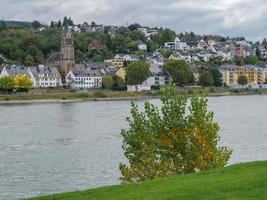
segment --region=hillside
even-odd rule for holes
[[[258,162],[234,165],[223,169],[203,173],[186,175],[184,176],[167,178],[144,182],[139,184],[134,184],[93,189],[81,192],[74,192],[45,197],[33,198],[37,200],[47,200],[51,199],[58,200],[68,199],[75,200],[130,200],[174,200],[181,199],[185,200],[200,199],[234,200],[255,199],[267,199],[267,161],[263,162]]]

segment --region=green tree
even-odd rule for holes
[[[24,64],[26,66],[33,66],[35,64],[33,56],[29,55],[27,55],[25,59]]]
[[[32,27],[35,29],[37,29],[41,27],[41,23],[38,21],[36,20],[32,22]]]
[[[211,68],[210,70],[209,68],[209,72],[212,76],[214,81],[214,86],[217,87],[222,87],[223,85],[223,77],[219,70],[217,69],[219,68]]]
[[[143,61],[136,61],[128,65],[126,70],[127,74],[126,78],[127,82],[127,84],[131,85],[135,85],[142,84],[150,75],[149,64]]]
[[[239,85],[243,86],[242,87],[247,84],[248,84],[248,80],[246,76],[244,75],[242,75],[238,77],[238,81],[237,81]]]
[[[170,60],[165,64],[165,68],[171,77],[174,83],[180,86],[183,86],[189,84],[193,79],[193,74],[190,68],[186,62],[185,60]]]
[[[156,48],[156,43],[154,41],[150,40],[147,41],[147,46],[148,52],[154,52],[155,51],[157,47]]]
[[[10,76],[8,76],[0,78],[0,88],[3,88],[5,90],[11,90],[15,88],[15,80],[14,78]]]
[[[119,90],[123,90],[125,87],[125,81],[121,78],[117,76],[114,76],[113,83],[114,81],[114,89]]]
[[[175,87],[173,85],[161,89],[161,100],[162,104],[161,111],[155,106],[147,102],[145,104],[144,112],[139,111],[137,105],[132,104],[131,111],[132,117],[127,119],[130,127],[126,130],[122,130],[121,134],[123,137],[123,148],[125,157],[128,159],[128,164],[120,163],[120,170],[122,175],[121,179],[123,183],[136,182],[150,180],[156,178],[176,175],[180,175],[218,168],[225,166],[230,158],[232,151],[226,147],[219,147],[219,126],[213,119],[214,113],[208,111],[208,102],[206,98],[202,97],[193,97],[187,113],[187,99],[185,96],[177,95]]]
[[[255,64],[257,64],[259,60],[257,56],[249,56],[245,58],[245,64],[257,65]]]
[[[212,74],[209,72],[205,72],[203,73],[202,73],[200,77],[199,82],[201,86],[206,87],[213,86],[214,84],[214,82]]]
[[[113,83],[113,78],[109,75],[105,75],[107,76],[104,76],[102,80],[103,86],[105,89],[112,89]]]

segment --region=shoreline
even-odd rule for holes
[[[60,103],[66,103],[87,102],[92,102],[117,101],[138,101],[154,99],[160,99],[160,96],[145,95],[133,96],[126,96],[108,97],[96,98],[98,97],[82,98],[67,99],[53,98],[49,98],[49,94],[47,96],[48,98],[40,99],[31,99],[27,100],[23,99],[24,100],[0,100],[0,106],[3,105],[9,105],[30,104],[39,104]],[[208,97],[212,97],[233,96],[240,96],[265,95],[267,94],[262,94],[252,93],[254,94],[243,92],[245,93],[239,93],[239,94],[228,92],[224,92],[226,93],[211,93],[206,96]],[[188,95],[189,97],[193,95]]]

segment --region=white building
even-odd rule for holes
[[[28,72],[31,78],[33,85],[33,87],[55,87],[62,86],[61,77],[61,76],[56,67],[48,67],[40,66],[38,67],[32,67],[28,69]]]
[[[188,43],[181,42],[179,38],[177,37],[176,37],[174,42],[167,42],[164,44],[165,48],[168,48],[173,50],[174,51],[180,50],[182,51],[186,51],[190,50],[190,47],[186,44]]]
[[[66,85],[76,89],[95,89],[102,88],[102,78],[100,74],[97,70],[90,70],[82,68],[78,68],[76,67],[67,74],[66,79]]]
[[[137,41],[137,47],[139,51],[147,51],[147,45],[141,41]]]
[[[8,76],[10,76],[14,78],[19,75],[28,76],[30,77],[26,67],[22,66],[12,65],[7,65],[5,66],[4,66],[0,75],[0,78]]]
[[[150,71],[152,75],[152,76],[147,79],[145,83],[146,84],[153,86],[164,86],[168,84],[169,82],[169,77],[163,66],[164,65],[151,64],[150,67]]]

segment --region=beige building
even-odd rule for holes
[[[237,87],[239,86],[238,82],[238,78],[242,75],[246,76],[248,81],[248,86],[257,88],[267,84],[267,69],[266,67],[262,67],[251,65],[238,66],[234,65],[224,65],[219,68],[219,70],[223,76],[223,80],[224,84],[230,87]]]
[[[117,67],[118,68],[122,68],[124,65],[124,63],[122,59],[111,59],[109,60],[105,60],[105,62],[111,64],[113,66]]]

